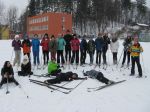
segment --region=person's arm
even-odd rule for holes
[[[77,78],[73,80],[87,80],[87,77],[82,78],[80,77]]]

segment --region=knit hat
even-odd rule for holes
[[[23,63],[25,66],[29,61],[29,59],[27,55],[24,55],[23,60],[22,64]]]

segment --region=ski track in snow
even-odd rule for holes
[[[129,76],[131,70],[127,68],[125,70],[124,68],[120,69],[121,64],[117,67],[112,65],[112,55],[110,49],[107,52],[107,56],[108,66],[106,70],[102,69],[102,65],[99,69],[98,65],[95,69],[103,72],[106,77],[112,80],[117,81],[126,79],[124,80],[128,80],[120,84],[97,91],[91,92],[87,92],[87,87],[97,87],[104,84],[92,79],[89,79],[85,81],[79,86],[69,94],[64,94],[57,91],[51,92],[51,90],[46,87],[41,86],[34,84],[30,82],[28,77],[20,77],[15,73],[15,77],[18,82],[22,85],[23,90],[17,87],[13,84],[9,84],[9,89],[10,93],[6,95],[6,84],[0,90],[0,112],[58,112],[114,112],[150,112],[150,96],[149,98],[150,92],[150,77],[149,73],[150,69],[148,68],[150,65],[150,58],[149,60],[150,55],[149,51],[150,45],[149,43],[141,43],[144,50],[142,54],[143,60],[141,58],[141,65],[143,69],[143,74],[148,76],[145,78],[136,78],[138,72],[136,68],[136,76]],[[14,54],[11,44],[12,40],[0,40],[0,68],[2,68],[3,64],[7,59],[13,62]],[[70,65],[70,70],[67,65],[65,70],[61,69],[65,72],[68,71],[72,71],[78,73],[80,77],[83,77],[82,72],[83,71],[89,70],[94,68],[94,64],[93,66],[86,65],[85,67],[78,66],[77,70]],[[73,81],[64,87],[74,87],[81,81]],[[41,70],[34,69],[34,74],[42,74],[47,72],[47,69]],[[48,78],[31,76],[31,79],[34,79],[43,81]],[[119,51],[118,58],[119,60],[122,50],[122,41],[120,41],[120,46]],[[86,63],[89,63],[89,55],[87,55]],[[14,70],[16,73],[17,69],[15,67]],[[40,51],[40,60],[42,55]],[[27,99],[27,94],[30,97]],[[13,59],[11,57],[13,52]],[[26,93],[28,93],[24,94],[23,89]],[[31,60],[33,59],[31,56]],[[95,64],[95,57],[94,62]],[[121,63],[122,57],[120,62]],[[31,55],[32,57],[32,52]],[[1,75],[0,78],[1,80]]]

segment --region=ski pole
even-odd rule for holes
[[[6,94],[9,94],[10,93],[8,89],[8,75],[7,77],[7,85],[6,90]]]
[[[28,98],[29,98],[29,96],[24,90],[20,84],[18,85],[21,87],[19,87],[22,91],[24,95]]]

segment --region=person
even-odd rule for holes
[[[14,47],[15,55],[14,61],[13,62],[13,66],[15,66],[17,62],[17,67],[18,66],[20,66],[21,61],[20,63],[21,59],[21,42],[19,38],[20,38],[19,35],[15,35],[14,40],[12,42],[12,47]]]
[[[126,36],[128,37],[124,40],[123,44],[124,48],[123,50],[124,52],[123,56],[122,67],[123,67],[126,60],[126,56],[127,58],[127,66],[129,66],[130,60],[130,53],[129,48],[130,48],[132,44],[132,40],[131,36]]]
[[[108,44],[110,44],[110,38],[109,38],[107,33],[105,33],[103,37],[103,46],[102,50],[103,58],[103,64],[107,65],[105,64],[107,64],[106,55],[108,48]]]
[[[15,80],[14,76],[14,72],[11,64],[10,61],[5,61],[5,62],[2,69],[1,68],[1,73],[2,79],[0,83],[0,87],[1,89],[2,85],[8,82],[14,82],[18,87],[19,83]]]
[[[110,48],[113,55],[113,63],[114,65],[117,64],[117,57],[119,46],[118,38],[116,37],[112,37],[112,40],[110,44]]]
[[[71,41],[71,49],[72,51],[71,64],[75,63],[74,62],[75,59],[76,65],[80,64],[79,63],[79,49],[80,43],[79,39],[78,39],[76,34],[73,34],[73,39]]]
[[[25,76],[29,75],[29,78],[31,74],[32,76],[33,72],[31,70],[31,61],[30,63],[29,59],[27,55],[24,55],[22,64],[21,65],[21,71],[18,71],[18,75],[21,76]]]
[[[43,38],[40,44],[42,46],[42,50],[43,54],[44,65],[47,65],[49,60],[49,41],[50,41],[47,33],[45,33]]]
[[[87,51],[87,46],[86,35],[84,35],[81,41],[80,46],[80,51],[81,55],[80,57],[80,61],[81,67],[84,63],[85,64],[86,57]]]
[[[63,37],[63,35],[59,35],[57,42],[57,63],[60,64],[60,56],[61,58],[61,63],[63,66],[65,62],[63,53],[66,43]]]
[[[54,58],[53,60],[49,61],[48,64],[48,75],[56,76],[57,74],[57,73],[61,72],[61,69],[59,69],[60,67],[56,62]]]
[[[54,35],[51,36],[51,41],[49,41],[49,50],[51,53],[51,60],[55,60],[56,62],[56,58],[57,46],[57,42]]]
[[[104,76],[102,72],[94,70],[90,70],[90,71],[83,72],[83,75],[86,76],[90,77],[91,78],[96,79],[101,82],[107,84],[112,84],[115,82],[111,80],[110,80],[105,77]]]
[[[84,80],[88,78],[82,78],[78,77],[78,74],[71,72],[61,73],[61,72],[55,77],[57,78],[45,80],[44,82],[49,84],[53,84],[60,83],[64,81],[68,81],[79,80]]]
[[[31,45],[31,43],[27,35],[24,37],[24,40],[22,42],[23,54],[26,55],[27,54],[30,60]]]
[[[131,58],[132,62],[131,73],[130,75],[132,76],[135,75],[135,62],[137,64],[139,75],[138,77],[141,78],[142,76],[142,68],[140,62],[140,53],[143,52],[143,48],[142,47],[136,38],[134,41],[134,44],[131,46],[129,51],[131,52]]]
[[[31,44],[32,42],[32,49],[34,62],[35,67],[37,63],[38,66],[40,63],[39,57],[39,53],[40,47],[39,49],[40,45],[40,42],[38,38],[38,35],[36,33],[33,38]]]
[[[87,48],[87,52],[89,53],[90,59],[90,65],[92,65],[94,60],[95,47],[95,43],[93,39],[92,38],[88,41]]]
[[[103,43],[103,38],[101,33],[99,33],[98,36],[95,41],[96,51],[96,64],[100,66],[101,62],[101,57],[103,45],[104,41]]]
[[[66,33],[66,35],[64,35],[64,39],[66,43],[65,48],[65,55],[66,63],[68,60],[70,63],[71,59],[71,44],[70,43],[73,38],[74,37],[70,34],[70,30],[67,30]],[[69,56],[69,61],[68,59],[68,54]]]

